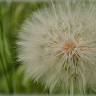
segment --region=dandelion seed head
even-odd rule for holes
[[[78,0],[79,3],[80,4],[78,4],[74,6],[74,10],[71,10],[72,8],[70,1],[68,6],[65,2],[66,7],[65,5],[64,7],[62,3],[55,5],[55,10],[56,12],[54,13],[53,7],[49,8],[50,9],[41,10],[33,14],[31,18],[25,22],[19,35],[18,47],[19,46],[20,46],[19,51],[19,60],[23,62],[26,67],[26,74],[27,74],[25,78],[32,78],[36,81],[43,81],[41,82],[45,84],[45,87],[49,87],[51,91],[56,87],[63,86],[63,88],[70,90],[70,92],[75,90],[75,85],[77,86],[76,88],[80,91],[85,91],[86,89],[87,84],[88,84],[93,87],[92,81],[93,82],[95,83],[96,77],[95,75],[96,71],[96,59],[95,61],[96,55],[96,37],[95,39],[96,33],[96,29],[95,24],[96,26],[96,19],[95,21],[96,16],[96,12],[95,6],[91,6],[91,4],[89,4],[89,8],[84,7],[83,9]],[[92,77],[91,73],[92,74],[94,75]],[[94,79],[89,79],[92,78]]]

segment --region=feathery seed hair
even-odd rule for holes
[[[94,87],[96,84],[96,5],[91,2],[87,4],[84,1],[86,0],[64,0],[64,2],[62,3],[55,3],[54,5],[52,1],[52,7],[43,9],[36,12],[27,20],[25,22],[22,27],[22,29],[19,35],[18,46],[20,46],[19,49],[19,60],[23,62],[24,65],[25,63],[26,69],[26,73],[25,78],[31,78],[35,80],[36,81],[40,81],[45,84],[45,87],[50,89],[50,91],[54,91],[52,90],[56,88],[54,87],[59,87],[64,88],[64,92],[67,93],[71,93],[69,94],[75,93],[75,91],[83,93],[87,92],[86,91],[87,86],[89,86],[94,89]]]

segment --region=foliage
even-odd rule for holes
[[[20,61],[19,63],[17,60],[17,54],[16,50],[17,46],[16,47],[16,42],[18,31],[20,28],[20,27],[26,18],[30,16],[30,14],[31,14],[38,9],[44,7],[45,5],[46,4],[41,2],[35,3],[37,2],[32,3],[16,2],[0,2],[0,92],[3,93],[39,93],[44,92],[43,90],[43,86],[42,86],[39,84],[34,83],[34,81],[29,81],[26,85],[23,81],[23,68]]]

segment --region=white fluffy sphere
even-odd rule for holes
[[[55,87],[60,87],[65,88],[66,93],[68,92],[73,94],[75,90],[79,90],[77,91],[85,93],[87,85],[91,87],[95,87],[92,85],[96,84],[96,10],[96,6],[92,3],[88,4],[88,5],[82,2],[76,1],[77,2],[72,2],[68,0],[70,2],[63,2],[63,4],[59,3],[55,5],[55,4],[52,3],[52,7],[48,8],[43,9],[45,10],[40,10],[36,12],[27,20],[25,22],[22,27],[21,31],[19,35],[18,45],[19,47],[19,60],[23,62],[24,65],[25,63],[26,69],[26,77],[24,78],[32,78],[36,81],[40,81],[45,84],[45,88],[49,87],[51,92]]]

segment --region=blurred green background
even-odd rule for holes
[[[30,80],[27,82],[25,82],[23,81],[24,77],[24,68],[21,63],[17,61],[17,54],[16,47],[17,49],[16,42],[18,31],[22,25],[22,24],[26,18],[27,18],[35,11],[48,5],[48,3],[44,2],[8,2],[4,1],[6,2],[0,2],[0,93],[10,94],[14,93],[18,94],[27,93],[25,94],[38,93],[43,93],[48,92],[48,90],[44,90],[44,86],[40,84],[35,83],[31,80]]]

